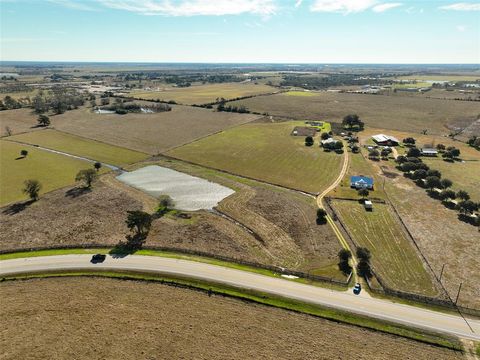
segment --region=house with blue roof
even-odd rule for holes
[[[364,176],[351,176],[351,187],[357,189],[364,189],[373,190],[374,185],[374,181],[373,178],[368,177]]]

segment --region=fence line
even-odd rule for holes
[[[340,280],[290,269],[284,268],[280,266],[268,265],[245,260],[237,258],[233,258],[195,250],[186,249],[171,247],[163,247],[145,246],[141,249],[148,250],[152,250],[178,253],[216,259],[217,260],[234,263],[260,269],[268,270],[285,275],[290,275],[311,280],[336,284],[345,286],[349,284],[352,274],[351,272],[345,281]],[[61,247],[57,246],[37,247],[16,249],[4,250],[0,250],[0,254],[7,254],[19,252],[23,252],[47,250],[80,249],[111,248],[111,245],[93,244],[82,244],[80,245],[66,245]]]

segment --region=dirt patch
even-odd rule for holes
[[[2,300],[0,315],[2,319],[2,336],[0,342],[3,359],[48,359],[52,360],[69,358],[82,359],[154,359],[158,358],[181,359],[243,359],[250,358],[273,359],[342,359],[351,357],[353,353],[357,359],[460,359],[462,354],[397,337],[337,323],[305,315],[217,296],[208,297],[205,293],[158,284],[105,279],[68,278],[5,282],[0,285]]]

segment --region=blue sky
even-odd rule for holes
[[[459,1],[430,0],[426,1],[396,0],[130,0],[0,0],[1,22],[0,46],[2,60],[72,61],[191,62],[266,62],[289,63],[480,63],[480,2],[467,0]]]

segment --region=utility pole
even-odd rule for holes
[[[444,269],[445,265],[445,262],[442,266],[441,273],[440,274],[439,281],[441,282]]]
[[[457,302],[459,298],[460,293],[463,282],[461,282],[459,286],[458,292],[456,297],[455,304],[456,306],[457,304]]]

